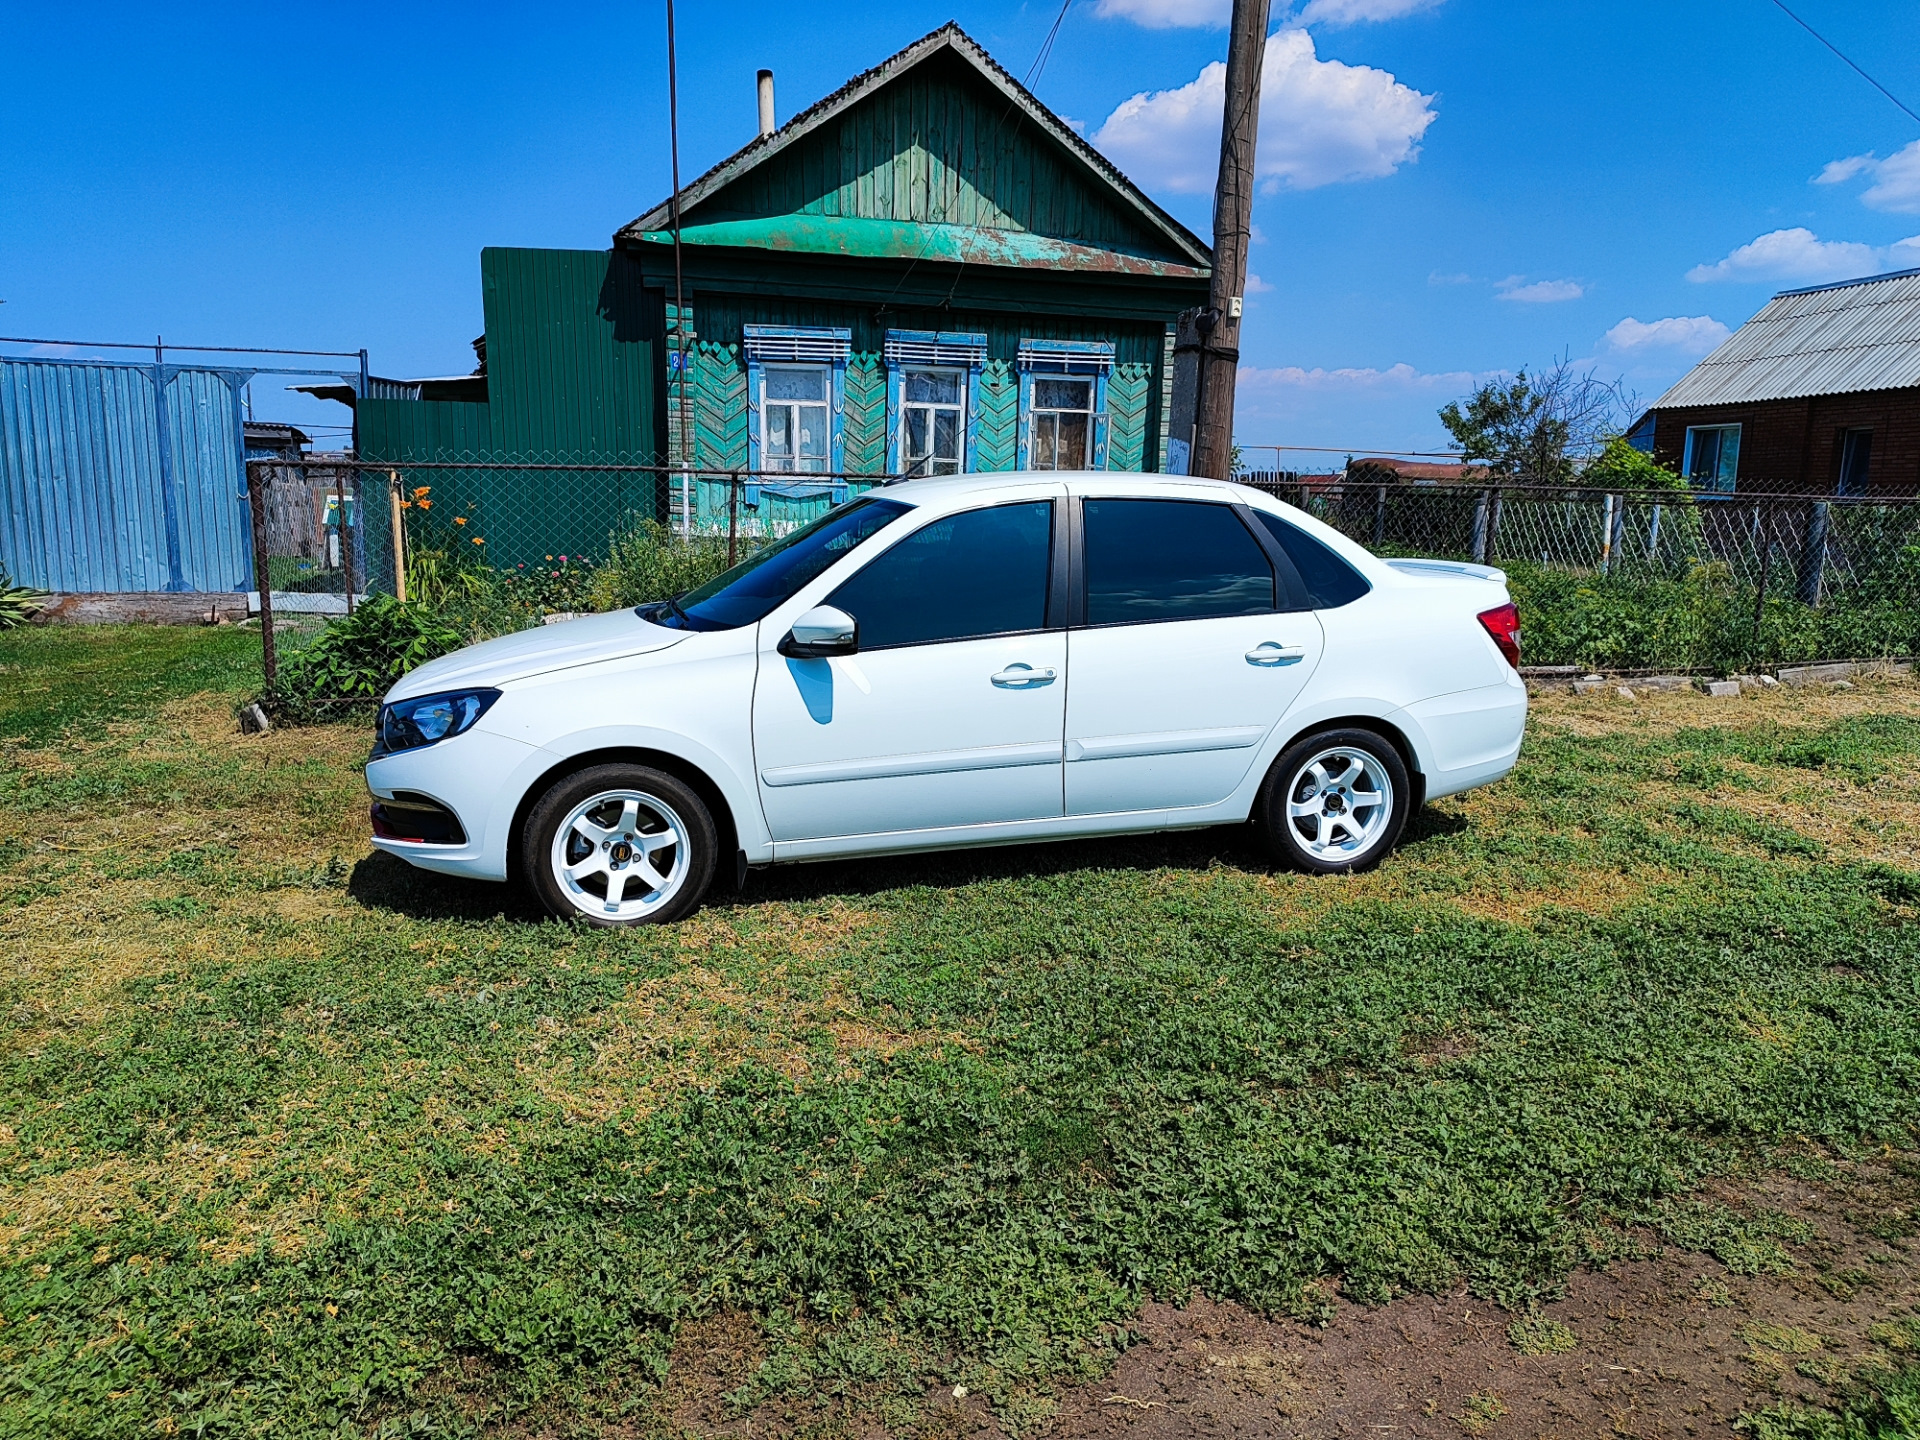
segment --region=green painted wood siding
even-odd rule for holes
[[[1023,231],[1158,259],[1185,260],[1127,212],[1049,141],[1020,123],[1018,116],[968,68],[956,61],[928,64],[879,91],[689,211],[687,223],[793,214],[813,214]]]
[[[1165,326],[1030,316],[1017,322],[999,314],[891,308],[876,316],[872,308],[833,302],[703,294],[690,307],[690,323],[701,338],[691,352],[695,464],[722,471],[746,466],[748,411],[742,341],[745,324],[848,328],[854,337],[845,379],[842,439],[848,473],[883,475],[886,461],[886,371],[882,355],[886,329],[967,330],[987,333],[989,357],[981,378],[977,432],[968,465],[978,471],[1010,471],[1016,466],[1019,380],[1014,364],[1021,339],[1113,341],[1117,363],[1108,383],[1109,469],[1139,470],[1161,462],[1157,440],[1164,408]]]
[[[481,254],[492,452],[507,455],[558,455],[652,463],[664,456],[664,314],[659,293],[642,287],[639,263],[621,252],[487,248]]]

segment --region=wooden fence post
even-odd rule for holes
[[[260,600],[260,615],[262,630],[262,668],[264,688],[269,694],[275,690],[277,682],[277,661],[271,599],[271,578],[269,566],[264,472],[268,461],[252,461],[247,464],[247,481],[253,545],[255,581]]]

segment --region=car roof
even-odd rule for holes
[[[1245,500],[1259,493],[1212,478],[1135,472],[1081,471],[1005,471],[1001,472],[972,472],[960,475],[897,481],[885,486],[885,493],[917,504],[937,504],[963,500],[972,495],[999,491],[1018,486],[1064,486],[1070,494],[1148,495],[1170,497],[1206,495],[1210,498]]]

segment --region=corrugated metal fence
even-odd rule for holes
[[[0,358],[0,563],[22,584],[52,592],[233,592],[253,588],[244,472],[242,390],[251,371],[122,362]]]

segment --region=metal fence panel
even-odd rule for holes
[[[0,561],[21,583],[57,593],[245,590],[252,584],[241,463],[240,377],[221,370],[105,362],[0,359]]]

